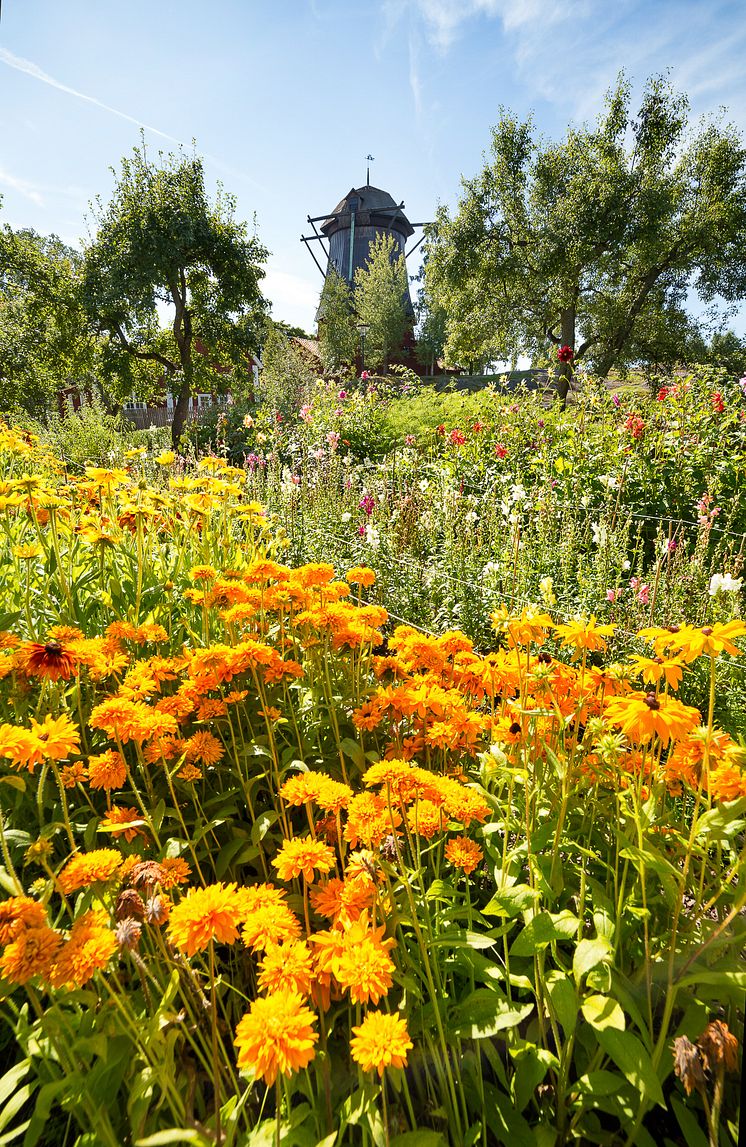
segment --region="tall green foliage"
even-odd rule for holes
[[[689,130],[687,101],[659,77],[648,81],[636,116],[630,112],[630,86],[621,76],[596,126],[571,129],[561,143],[537,140],[532,122],[504,112],[492,133],[491,154],[480,174],[463,182],[463,196],[453,217],[442,207],[436,237],[428,243],[427,286],[433,305],[443,307],[448,315],[446,353],[451,362],[483,358],[513,359],[523,352],[536,356],[563,344],[573,348],[575,362],[585,360],[603,377],[613,368],[642,360],[667,364],[682,357],[682,344],[698,328],[687,309],[687,293],[693,288],[705,303],[742,298],[746,289],[746,151],[736,129],[710,122]]]
[[[0,394],[3,409],[22,409],[40,415],[54,403],[57,389],[69,382],[85,385],[89,380],[95,357],[95,342],[88,334],[75,292],[80,256],[54,236],[43,237],[28,229],[15,231],[7,225],[0,229]]]
[[[82,296],[91,323],[107,336],[105,364],[108,376],[124,395],[139,386],[150,390],[162,376],[177,395],[172,432],[175,444],[180,437],[189,407],[189,398],[197,386],[216,392],[230,379],[249,374],[248,356],[256,351],[266,309],[259,287],[267,252],[256,236],[247,235],[246,225],[234,220],[235,200],[220,189],[213,204],[208,198],[201,159],[180,154],[160,155],[157,165],[147,156],[144,145],[122,161],[121,172],[109,206],[98,205],[96,234],[85,251]],[[168,305],[172,315],[170,329],[161,328],[158,305]],[[215,365],[232,367],[233,375],[215,370]],[[208,353],[198,354],[198,340]]]
[[[355,305],[359,320],[367,325],[366,342],[366,364],[386,368],[392,356],[401,345],[409,322],[406,310],[407,286],[406,264],[392,235],[379,234],[371,245],[365,268],[359,268],[355,273]]]
[[[359,342],[359,335],[356,327],[352,293],[345,281],[332,265],[328,270],[322,290],[318,315],[318,335],[323,364],[326,370],[330,372],[342,371],[354,362]]]

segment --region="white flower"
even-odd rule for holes
[[[546,576],[539,582],[539,591],[543,601],[548,606],[552,606],[557,603],[557,599],[553,591],[553,580],[551,576]]]
[[[467,524],[473,524],[478,521],[478,515],[475,511],[471,510],[464,515],[464,519]]]
[[[428,479],[422,479],[418,484],[418,489],[424,493],[428,489],[430,484]]]
[[[631,567],[631,563],[629,560],[625,560],[622,564],[622,570],[624,571],[628,571]]]
[[[592,523],[591,527],[594,543],[602,547],[606,545],[608,534],[605,526],[598,523]]]
[[[370,523],[367,524],[365,534],[367,543],[374,549],[378,548],[380,544],[380,535],[378,530]]]
[[[344,512],[341,516],[341,522],[345,524],[351,520],[352,514],[349,512]]]
[[[737,592],[742,587],[743,578],[733,578],[729,573],[724,575],[716,574],[712,575],[709,585],[709,595],[714,597],[719,592]]]
[[[523,486],[519,484],[514,484],[511,489],[511,500],[515,503],[525,500],[527,496],[527,494]]]
[[[619,479],[612,475],[604,474],[598,476],[598,481],[609,490],[617,489],[619,485]]]

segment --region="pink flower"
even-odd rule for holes
[[[405,435],[405,444],[408,446],[414,446],[416,443],[416,436],[411,434]]]
[[[613,589],[607,589],[606,594],[606,599],[612,604],[616,602],[621,594],[621,590],[617,588]]]
[[[326,440],[331,450],[336,452],[340,439],[340,434],[334,431],[330,431],[326,436]]]
[[[618,394],[614,394],[612,397],[612,401],[615,407],[619,407],[621,403],[621,400]]]
[[[466,437],[460,429],[453,429],[450,435],[450,442],[455,445],[460,446],[466,443]]]
[[[312,421],[312,405],[303,405],[300,410],[300,416],[303,421],[310,424]]]
[[[375,499],[372,494],[367,494],[359,501],[359,508],[363,510],[369,518],[372,514],[375,505]]]
[[[342,401],[346,399],[347,397],[347,391],[345,390],[341,390],[338,394],[338,399]]]
[[[359,536],[364,538],[366,531],[365,524],[361,524],[357,531]]]
[[[369,372],[367,371],[362,371],[361,375],[360,376],[361,380],[366,381],[370,378]]]

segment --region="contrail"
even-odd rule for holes
[[[188,146],[183,141],[99,100],[62,83],[45,72],[31,61],[15,55],[6,49],[0,46],[0,62],[14,69],[30,76],[48,85],[98,107],[127,121],[181,146]]]
[[[96,98],[81,92],[55,79],[32,62],[16,55],[4,48],[0,47],[0,62],[10,67],[61,91],[93,105],[154,134],[189,150],[191,145],[120,110],[111,106]],[[245,173],[233,169],[222,160],[204,151],[203,156],[232,176],[245,180],[257,188],[265,190],[263,184]]]

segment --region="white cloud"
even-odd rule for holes
[[[30,60],[15,55],[7,49],[0,47],[0,62],[11,68],[65,93],[87,102],[172,142],[185,146],[181,140],[130,115],[55,79]]]
[[[44,206],[44,199],[38,188],[33,184],[27,181],[14,176],[0,168],[0,185],[18,193],[38,206]]]

